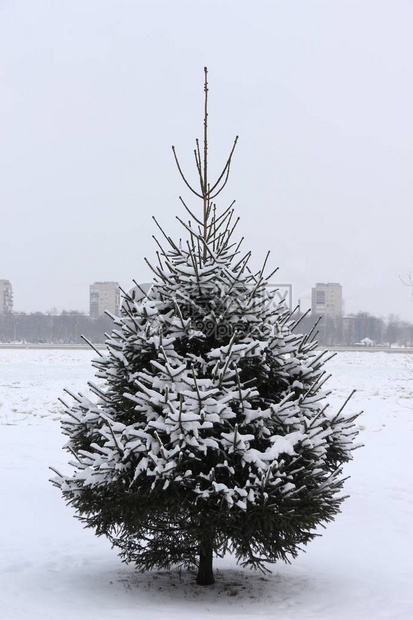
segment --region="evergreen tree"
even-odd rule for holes
[[[208,182],[207,151],[207,73],[205,68],[205,110],[203,155],[197,140],[195,156],[201,191],[192,190],[203,202],[203,217],[199,217],[184,204],[191,221],[181,221],[187,240],[176,243],[164,233],[166,248],[159,243],[152,287],[148,293],[124,295],[122,311],[107,342],[107,352],[94,361],[98,383],[88,384],[93,396],[74,394],[62,423],[74,470],[70,475],[57,474],[53,481],[86,525],[107,536],[126,561],[134,562],[138,569],[166,568],[172,565],[198,566],[198,584],[213,584],[213,556],[232,551],[241,564],[265,570],[265,563],[292,557],[316,535],[316,525],[333,520],[342,502],[342,464],[350,459],[355,435],[354,416],[330,411],[323,388],[327,376],[323,367],[327,354],[317,351],[311,335],[298,335],[292,313],[269,292],[264,267],[256,274],[249,269],[250,253],[240,254],[240,243],[234,242],[233,204],[218,216],[213,200],[226,184],[236,141],[221,175],[213,186]]]

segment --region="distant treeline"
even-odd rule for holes
[[[83,335],[94,344],[104,343],[106,339],[105,333],[110,333],[113,326],[112,320],[105,315],[95,319],[78,312],[72,311],[59,314],[44,314],[39,312],[28,314],[21,313],[0,315],[0,342],[7,343],[16,342],[39,343],[72,344],[80,344],[84,342],[80,336]],[[387,319],[379,318],[363,312],[345,317],[321,317],[315,331],[318,332],[317,339],[320,344],[328,346],[335,345],[351,346],[361,342],[367,338],[377,345],[388,345],[413,346],[413,324],[401,320],[396,316],[391,316]],[[310,333],[319,317],[312,315],[301,316],[300,324],[296,331],[302,333]],[[296,319],[300,315],[294,315]]]
[[[296,331],[303,333],[308,333],[313,329],[318,332],[317,339],[320,344],[328,346],[336,345],[349,346],[362,343],[366,338],[372,341],[372,345],[386,345],[413,346],[413,324],[402,320],[391,314],[387,319],[379,318],[365,312],[359,312],[358,314],[341,317],[320,317],[309,315],[302,317],[300,324]],[[318,325],[314,328],[316,321],[319,321]]]
[[[109,333],[112,329],[113,321],[105,315],[95,319],[91,318],[87,315],[76,312],[63,312],[59,314],[45,314],[38,312],[28,314],[20,313],[0,315],[0,342],[7,343],[13,342],[34,343],[79,344],[84,342],[80,336],[83,335],[94,344],[104,343],[106,339],[105,332]]]

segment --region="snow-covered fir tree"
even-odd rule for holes
[[[204,202],[201,217],[184,205],[191,219],[183,222],[185,240],[176,242],[164,234],[164,245],[159,241],[152,288],[145,295],[125,294],[121,312],[107,341],[107,351],[94,361],[97,381],[89,383],[89,395],[73,394],[62,423],[74,469],[70,475],[57,474],[53,481],[86,525],[107,536],[126,561],[134,562],[139,570],[175,565],[198,566],[198,584],[213,583],[213,557],[231,551],[242,565],[265,569],[266,563],[297,556],[298,550],[315,536],[317,525],[333,520],[343,500],[342,464],[351,459],[355,435],[354,416],[330,410],[323,386],[327,378],[324,364],[328,355],[318,351],[311,335],[295,334],[297,325],[291,312],[270,293],[264,267],[256,274],[249,269],[250,253],[241,253],[241,243],[234,240],[233,204],[219,215],[213,201],[227,180],[236,141],[219,180],[211,186],[207,176],[207,73],[205,69],[205,113],[203,154],[197,140],[195,154],[201,189],[193,192]]]

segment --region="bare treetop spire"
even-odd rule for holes
[[[203,222],[204,238],[206,241],[208,234],[208,220],[211,213],[212,202],[223,189],[228,181],[232,157],[238,140],[238,135],[235,139],[232,148],[222,171],[215,182],[211,185],[208,180],[208,82],[208,69],[204,66],[204,133],[203,156],[203,162],[201,156],[201,151],[198,137],[196,140],[196,148],[194,149],[195,161],[200,183],[200,192],[194,189],[185,176],[180,165],[174,145],[172,148],[178,169],[183,180],[190,191],[203,201]]]

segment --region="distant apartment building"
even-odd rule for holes
[[[342,286],[337,283],[317,283],[315,287],[312,290],[312,302],[311,307],[313,315],[319,315],[333,317],[342,317]]]
[[[11,283],[7,280],[0,280],[0,315],[5,314],[12,313],[13,309],[13,298],[12,287]]]
[[[120,293],[119,284],[116,282],[96,282],[90,285],[90,316],[93,318],[97,318],[105,313],[106,310],[112,314],[117,315],[119,314],[120,302]]]

